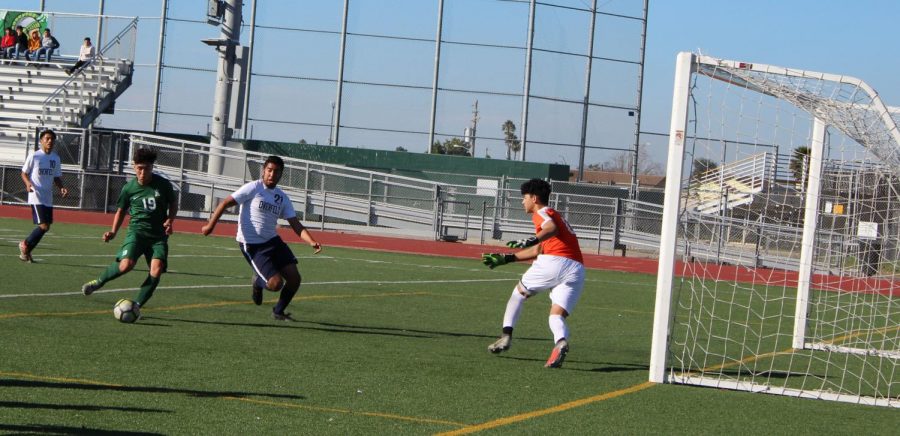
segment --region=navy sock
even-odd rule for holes
[[[278,303],[274,306],[273,311],[275,313],[282,314],[290,303],[297,292],[299,288],[299,284],[296,289],[289,290],[287,286],[286,286],[281,290]]]
[[[31,249],[37,246],[46,232],[38,226],[34,229],[31,233],[25,240],[26,245]]]
[[[255,275],[254,284],[258,287],[265,289],[267,288],[267,284],[265,280],[260,276],[259,275]]]

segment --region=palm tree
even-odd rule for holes
[[[517,154],[521,147],[521,142],[515,134],[516,128],[515,124],[510,120],[506,120],[501,127],[504,134],[504,141],[507,147],[507,160],[510,160],[513,152]]]

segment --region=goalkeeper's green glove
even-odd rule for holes
[[[536,236],[531,237],[522,239],[514,241],[509,241],[506,245],[510,248],[525,248],[530,247],[536,245],[540,242]]]
[[[508,263],[514,262],[517,260],[514,254],[488,253],[484,253],[486,254],[482,254],[482,262],[491,269],[493,269],[498,266],[504,265]]]

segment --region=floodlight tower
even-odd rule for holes
[[[242,0],[209,0],[209,15],[211,24],[216,23],[215,18],[222,18],[220,39],[203,40],[202,42],[215,48],[219,55],[213,111],[210,135],[210,146],[217,147],[225,147],[229,136],[228,127],[229,107],[235,60],[236,47],[240,44],[240,27],[242,19]],[[224,160],[221,152],[211,151],[209,160],[208,173],[219,175],[223,172]]]

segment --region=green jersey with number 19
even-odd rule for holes
[[[165,231],[163,225],[167,218],[170,204],[175,200],[174,190],[170,181],[154,173],[151,181],[146,185],[140,185],[135,177],[124,185],[117,202],[117,208],[128,210],[131,217],[128,227],[128,234],[139,237],[156,238],[161,238],[165,236]]]

